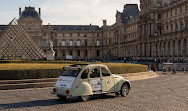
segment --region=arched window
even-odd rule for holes
[[[166,26],[166,33],[168,33],[168,23]]]
[[[176,30],[174,31],[178,31],[178,23],[175,23],[175,28]]]
[[[173,24],[171,24],[171,32],[173,32]]]
[[[187,56],[187,39],[184,39],[183,46],[183,53],[184,57]]]
[[[80,44],[80,40],[77,41],[77,46],[80,46],[81,42]]]
[[[97,46],[100,46],[100,42],[101,41],[97,40]]]
[[[63,42],[62,40],[62,46],[65,46],[66,45],[64,40]]]
[[[70,46],[73,46],[73,41],[71,39],[70,43]]]
[[[182,21],[181,20],[180,25],[180,29],[182,32],[184,25]]]
[[[186,22],[185,25],[186,25],[186,29],[188,29],[188,20],[184,21]]]
[[[65,54],[65,50],[62,50],[62,55],[64,58]]]

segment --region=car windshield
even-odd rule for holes
[[[80,71],[78,70],[63,70],[62,74],[60,75],[62,76],[66,76],[77,77],[77,75],[78,75]]]

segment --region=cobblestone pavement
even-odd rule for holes
[[[32,111],[36,110],[45,111],[43,110],[50,111],[62,110],[71,111],[116,111],[172,111],[188,111],[188,73],[184,74],[178,74],[174,75],[170,74],[166,75],[160,75],[159,77],[151,79],[136,81],[132,81],[132,89],[127,97],[117,97],[113,94],[108,95],[104,96],[100,96],[92,97],[90,101],[84,102],[80,102],[76,97],[72,98],[68,98],[67,102],[60,101],[55,95],[50,95],[51,88],[43,89],[30,89],[24,90],[4,91],[0,91],[0,110],[26,111]]]

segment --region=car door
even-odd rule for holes
[[[114,92],[115,91],[114,80],[114,79],[109,71],[106,67],[101,67],[101,74],[102,88],[102,92]]]
[[[101,83],[100,72],[100,67],[93,67],[90,72],[89,77],[89,82],[91,87],[93,91],[93,93],[101,93],[102,91]]]

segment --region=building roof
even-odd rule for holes
[[[39,14],[35,9],[34,7],[25,7],[25,10],[23,11],[22,12],[20,15],[21,20],[22,18],[31,17],[35,18],[40,19],[40,15]]]
[[[80,30],[100,30],[99,26],[93,25],[51,25],[52,29],[55,30],[77,30],[75,31]],[[7,26],[8,25],[0,25],[0,30],[4,30]]]
[[[99,26],[93,25],[52,25],[50,26],[54,29],[52,30],[100,30]]]
[[[138,16],[139,12],[138,5],[136,4],[126,4],[124,7],[124,9],[122,13],[122,21],[125,25],[130,19],[135,18]]]
[[[0,30],[4,30],[7,26],[8,25],[0,25]]]

